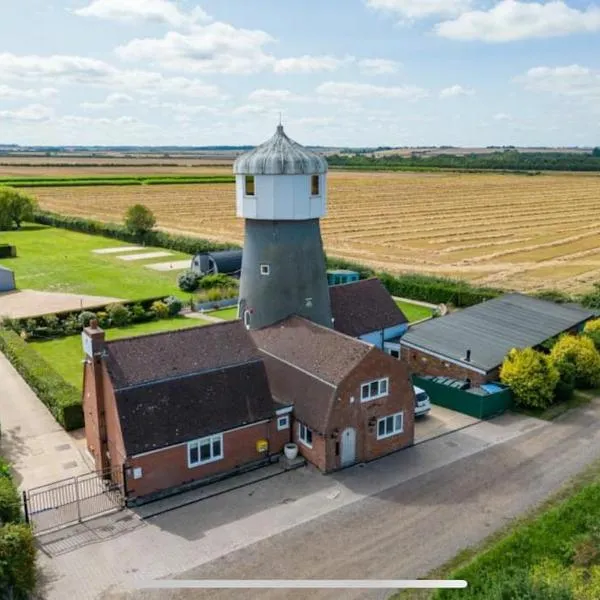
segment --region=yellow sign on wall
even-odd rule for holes
[[[267,452],[268,448],[268,440],[264,439],[263,439],[256,441],[256,446],[257,452],[262,453]]]

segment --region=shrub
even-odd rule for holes
[[[96,314],[94,312],[88,311],[83,311],[79,314],[78,318],[79,324],[81,328],[88,327],[90,323],[91,320],[96,318]]]
[[[30,196],[22,192],[16,190],[10,187],[0,186],[0,228],[9,229],[14,221],[15,226],[19,229],[23,221],[32,219],[36,205],[36,201]]]
[[[199,283],[199,278],[195,272],[191,270],[187,270],[180,274],[177,280],[179,288],[183,291],[188,292],[193,292],[198,289]]]
[[[216,287],[225,288],[231,288],[229,287],[237,288],[239,284],[238,285],[238,280],[225,274],[221,273],[207,275],[199,279],[199,286],[201,289],[208,290]]]
[[[73,314],[67,316],[64,320],[62,325],[63,333],[68,336],[69,335],[73,335],[79,332],[81,328],[79,321],[77,316]]]
[[[137,237],[143,237],[152,230],[156,223],[156,218],[149,208],[141,204],[136,204],[129,207],[126,213],[125,222],[125,227]]]
[[[587,322],[584,328],[584,334],[591,339],[597,349],[600,353],[600,319],[595,319]]]
[[[576,379],[575,366],[565,360],[560,367],[557,365],[560,377],[555,389],[554,398],[556,402],[565,402],[572,398],[575,387]]]
[[[58,422],[67,430],[77,429],[83,427],[84,423],[80,391],[68,383],[34,350],[16,333],[6,330],[0,330],[0,351],[4,353],[15,368],[23,377],[40,399],[49,409]]]
[[[107,311],[112,325],[119,327],[123,327],[127,325],[131,322],[131,316],[129,311],[126,307],[121,304],[116,303],[107,307]]]
[[[178,297],[170,296],[165,299],[164,303],[167,305],[169,316],[175,316],[179,314],[183,307],[182,301],[177,298]]]
[[[103,328],[107,328],[111,326],[111,321],[108,312],[104,311],[99,311],[96,315],[99,327]]]
[[[213,289],[209,289],[206,293],[206,297],[208,301],[214,302],[222,300],[224,297],[223,290],[220,288],[211,288]]]
[[[138,323],[147,320],[147,312],[142,305],[138,303],[131,307],[131,318],[134,323]]]
[[[20,522],[22,517],[21,512],[21,501],[18,491],[11,478],[5,477],[0,477],[0,525],[6,523],[13,523]]]
[[[557,303],[559,304],[572,302],[574,300],[567,293],[557,290],[549,289],[551,290],[544,290],[537,292],[533,294],[534,297],[539,299]]]
[[[596,349],[592,340],[586,336],[576,336],[567,334],[562,336],[554,346],[551,351],[550,355],[554,363],[561,373],[566,368],[564,363],[569,363],[574,367],[575,379],[575,386],[585,388],[594,387],[600,384],[600,355]]]
[[[162,301],[156,301],[151,305],[151,310],[158,319],[165,319],[169,317],[169,309],[167,305]]]
[[[13,600],[24,600],[29,598],[35,587],[36,581],[36,548],[33,534],[30,528],[24,524],[6,524],[0,528],[0,590],[8,593],[7,597]]]
[[[555,389],[560,377],[558,370],[548,356],[532,349],[528,348],[523,350],[512,349],[503,362],[500,373],[500,380],[510,388],[514,395],[516,403],[526,407],[547,408],[553,401]]]
[[[5,478],[13,480],[12,479],[12,475],[10,466],[0,455],[0,478]]]

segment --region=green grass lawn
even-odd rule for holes
[[[189,298],[178,289],[176,279],[179,271],[159,272],[143,267],[147,264],[188,259],[189,255],[173,252],[170,256],[136,261],[122,261],[114,255],[96,255],[91,250],[131,245],[112,239],[33,224],[24,226],[21,231],[0,232],[0,242],[17,246],[17,258],[1,259],[0,264],[14,270],[18,288],[55,292],[62,292],[106,296],[132,300],[164,295],[177,295],[183,299]],[[143,251],[167,251],[160,248],[147,247]]]
[[[429,308],[415,304],[403,301],[397,300],[396,303],[397,305],[402,311],[407,318],[409,322],[413,322],[421,320],[429,317],[433,314],[433,310]]]
[[[82,342],[80,334],[52,340],[30,342],[29,345],[37,352],[67,381],[81,390],[83,373],[81,362],[83,358]],[[106,329],[106,340],[113,340],[126,337],[133,337],[152,333],[189,328],[208,324],[208,322],[200,319],[181,317],[177,317],[169,319],[138,324],[122,328]]]
[[[237,306],[232,306],[234,307],[230,307],[213,311],[207,312],[208,315],[225,320],[234,320],[238,318],[237,315],[238,310]]]

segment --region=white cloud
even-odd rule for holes
[[[361,72],[366,75],[378,75],[393,74],[398,72],[402,64],[396,61],[387,59],[376,58],[374,59],[363,59],[358,61],[358,65]]]
[[[32,104],[16,110],[4,110],[0,111],[0,119],[16,121],[34,122],[47,120],[53,116],[53,112],[51,108],[40,104]]]
[[[205,26],[198,26],[186,34],[170,31],[162,38],[152,38],[136,39],[116,49],[117,55],[124,60],[149,62],[171,70],[206,73],[255,73],[273,64],[274,59],[263,51],[263,45],[275,41],[269,34],[260,30],[238,29],[226,23],[216,22]]]
[[[348,57],[341,59],[330,56],[315,56],[305,55],[303,56],[280,59],[276,60],[273,68],[276,73],[308,73],[320,71],[326,71],[330,72],[336,70],[345,64],[355,61],[353,57]]]
[[[299,95],[294,93],[289,90],[281,89],[257,89],[250,93],[247,99],[252,102],[265,103],[296,102],[305,102],[309,101],[309,97]]]
[[[428,96],[427,91],[416,86],[378,86],[364,83],[344,82],[325,82],[317,87],[316,92],[320,94],[331,97],[352,98],[352,99],[373,97],[378,98],[397,98],[410,100],[414,100]]]
[[[594,101],[600,100],[600,70],[595,70],[575,64],[567,66],[553,67],[542,66],[529,69],[526,74],[515,78],[516,82],[520,83],[529,91],[550,93],[555,95]]]
[[[505,113],[498,113],[492,116],[493,120],[500,121],[507,121],[512,120],[511,116]]]
[[[50,87],[39,89],[20,89],[4,85],[0,85],[0,99],[8,99],[27,98],[31,99],[43,97],[44,98],[49,98],[54,97],[58,94],[58,90]]]
[[[469,96],[474,94],[474,90],[465,88],[457,84],[452,86],[445,88],[440,91],[440,98],[448,98],[460,96]]]
[[[408,19],[418,19],[441,15],[446,16],[457,15],[469,9],[472,5],[472,0],[366,0],[367,5],[372,8],[397,14]]]
[[[133,98],[129,95],[121,93],[112,93],[102,102],[97,103],[89,102],[85,102],[80,105],[83,108],[89,110],[105,110],[121,105],[129,104],[133,102]]]
[[[60,55],[43,56],[35,55],[20,56],[8,53],[0,54],[0,76],[25,81],[38,81],[43,80],[55,83],[72,84],[83,84],[130,91],[146,94],[174,94],[195,97],[217,97],[222,94],[217,86],[205,83],[201,80],[184,77],[167,77],[157,72],[138,70],[122,70],[103,61],[78,56]]]
[[[562,36],[579,32],[591,32],[600,31],[600,7],[592,5],[583,10],[572,8],[562,1],[552,1],[547,3],[529,2],[520,2],[516,0],[504,0],[487,11],[472,11],[463,13],[455,19],[437,24],[434,29],[439,36],[456,40],[478,40],[488,42],[506,42],[523,39]]]
[[[88,6],[75,10],[74,14],[85,17],[91,17],[110,20],[133,22],[146,21],[166,24],[176,27],[191,25],[198,22],[207,22],[211,18],[198,6],[188,13],[181,12],[175,4],[168,0],[93,0]]]

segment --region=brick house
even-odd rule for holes
[[[298,445],[300,453],[323,472],[329,472],[359,462],[366,462],[411,445],[414,439],[414,394],[406,366],[374,346],[316,324],[297,316],[293,316],[271,326],[250,333],[263,355],[273,396],[280,402],[293,406],[292,438]]]
[[[286,443],[296,441],[303,456],[324,472],[371,460],[413,444],[414,434],[414,395],[405,365],[371,345],[295,316],[258,331],[247,331],[240,320],[107,342],[95,322],[83,332],[85,354],[83,404],[87,445],[99,471],[123,478],[129,499],[150,498],[269,463],[281,454]]]
[[[349,336],[354,337],[375,345],[389,354],[398,358],[400,349],[399,342],[400,338],[406,331],[408,327],[408,320],[380,280],[376,278],[370,278],[364,280],[333,286],[329,288],[334,329]]]
[[[473,386],[499,380],[500,369],[505,357],[512,348],[538,347],[546,341],[560,334],[579,331],[588,319],[594,318],[594,312],[573,304],[559,304],[516,293],[510,293],[412,327],[401,339],[401,358],[412,374],[442,376],[470,381]]]
[[[230,473],[269,461],[271,456],[279,454],[290,437],[290,408],[276,404],[272,398],[262,357],[246,330],[238,320],[207,326],[105,342],[103,331],[92,326],[85,329],[83,336],[87,356],[84,372],[83,404],[87,445],[99,471],[124,472],[129,497],[147,497],[169,488],[176,488],[225,473]]]

